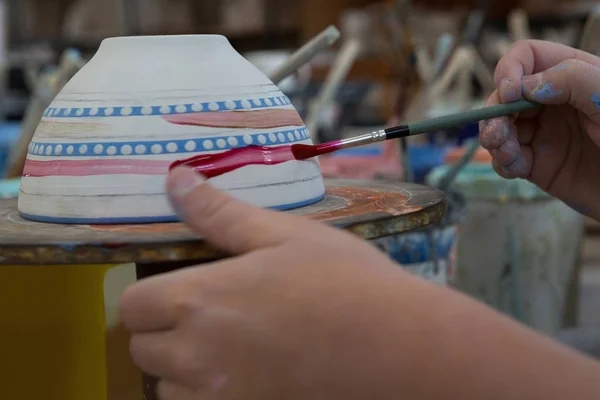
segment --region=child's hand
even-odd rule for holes
[[[487,106],[511,102],[524,98],[546,105],[542,109],[526,112],[513,119],[507,117],[482,122],[480,126],[482,146],[489,150],[494,159],[494,167],[501,176],[508,178],[526,178],[547,192],[561,199],[581,213],[600,219],[600,88],[600,58],[563,45],[540,41],[520,41],[498,63],[495,75],[497,89],[488,100]]]
[[[559,400],[600,400],[599,364],[524,328],[479,303],[449,289],[414,278],[371,245],[350,234],[302,217],[256,208],[235,199],[207,184],[194,171],[178,168],[171,172],[167,184],[171,202],[187,224],[207,241],[233,255],[227,259],[145,279],[129,288],[121,300],[121,320],[132,333],[130,351],[134,362],[146,373],[158,378],[158,397],[162,400],[395,400],[402,397],[413,400],[476,399],[481,400],[530,399]]]

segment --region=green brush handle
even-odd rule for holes
[[[540,107],[540,105],[526,100],[521,100],[515,102],[477,109],[459,113],[411,123],[407,124],[411,136],[418,134],[437,131],[452,128],[474,122],[501,117]]]

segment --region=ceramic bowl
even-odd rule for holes
[[[55,223],[141,223],[173,221],[177,219],[165,193],[165,181],[171,162],[204,153],[215,153],[250,145],[276,146],[297,143],[311,144],[310,135],[291,102],[261,71],[236,52],[225,37],[216,35],[186,35],[180,36],[126,37],[105,39],[95,56],[64,88],[45,112],[30,145],[22,180],[18,207],[24,218]],[[294,161],[272,166],[251,165],[212,179],[211,184],[252,205],[277,209],[291,209],[319,201],[324,196],[324,185],[318,159]]]

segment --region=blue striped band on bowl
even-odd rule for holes
[[[204,102],[180,104],[141,106],[86,107],[60,108],[50,106],[44,112],[43,117],[48,118],[82,118],[125,117],[162,116],[193,113],[210,112],[237,111],[253,110],[288,106],[292,104],[290,99],[286,96],[275,96],[269,97],[250,99]]]
[[[55,143],[36,141],[32,141],[29,146],[28,153],[36,156],[79,157],[136,156],[170,154],[195,153],[210,151],[228,150],[253,145],[283,145],[308,140],[310,136],[306,127],[275,132],[225,136],[219,137],[202,137],[189,139],[146,141],[100,142],[77,142]]]

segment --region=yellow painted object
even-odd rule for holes
[[[74,266],[0,266],[0,374],[2,381],[0,388],[0,399],[87,400],[138,400],[142,398],[142,386],[140,373],[131,365],[127,351],[128,334],[115,323],[114,312],[121,291],[132,281],[131,266],[125,266],[121,269],[110,266]],[[110,286],[106,278],[113,267],[117,273],[112,273],[113,281]]]

